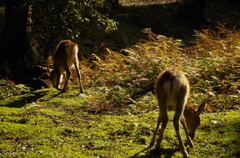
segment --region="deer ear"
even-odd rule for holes
[[[199,116],[204,110],[205,110],[207,106],[206,102],[202,102],[204,103],[200,103],[202,104],[199,106],[197,110]]]

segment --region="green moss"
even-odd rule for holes
[[[51,107],[42,105],[33,107],[29,106],[25,108],[12,108],[1,106],[0,109],[1,116],[0,131],[0,137],[1,141],[0,148],[2,157],[91,157],[128,157],[136,155],[143,157],[156,157],[158,154],[161,157],[172,155],[172,157],[182,157],[178,147],[178,143],[172,123],[173,112],[169,113],[170,120],[165,132],[161,148],[162,153],[156,152],[152,149],[144,150],[149,144],[152,136],[152,132],[155,128],[158,114],[158,112],[152,112],[143,114],[135,115],[114,116],[108,115],[98,115],[80,111],[75,107],[76,112],[72,113],[67,110],[60,109],[56,106]],[[238,147],[240,145],[239,132],[239,111],[231,111],[233,112],[211,113],[202,115],[202,123],[198,130],[194,142],[196,147],[192,148],[186,147],[192,157],[205,157],[211,155],[214,157],[233,157],[240,153]],[[183,130],[181,129],[184,141],[186,140]],[[25,121],[19,121],[25,119]]]

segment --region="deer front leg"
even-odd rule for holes
[[[80,70],[78,65],[79,65],[77,60],[76,58],[75,64],[74,62],[77,73],[78,78],[80,86],[80,93],[84,93],[83,90],[81,79],[81,75]]]
[[[161,113],[159,113],[157,125],[155,131],[154,130],[154,135],[153,136],[149,147],[152,147],[154,145],[156,137],[157,132],[160,124],[161,124],[161,119],[162,121],[160,114]]]
[[[163,138],[163,134],[167,125],[168,121],[167,109],[165,107],[161,109],[159,110],[161,110],[161,114],[160,114],[162,121],[162,125],[160,131],[159,137],[155,148],[156,148],[157,151],[159,149]]]
[[[60,84],[62,80],[62,76],[60,72],[55,73],[57,74],[56,83],[56,87],[54,87],[58,90],[60,90]]]
[[[193,148],[194,144],[189,134],[186,123],[185,119],[182,115],[181,122],[182,126],[183,125],[186,135],[187,139],[187,141],[190,145],[191,148],[192,146]]]
[[[174,117],[173,124],[174,122],[174,126],[176,133],[179,143],[179,146],[182,153],[185,158],[189,157],[188,153],[187,152],[181,137],[181,134],[179,128],[180,118],[182,113],[179,109],[179,111],[176,110]]]
[[[67,85],[71,75],[71,73],[70,69],[67,69],[66,72],[66,77],[65,84],[62,90],[64,92],[66,92],[68,88]]]

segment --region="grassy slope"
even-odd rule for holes
[[[178,143],[173,128],[171,120],[164,135],[161,153],[154,152],[152,149],[144,150],[149,143],[156,124],[158,112],[154,111],[147,113],[135,115],[129,115],[115,116],[89,113],[85,111],[86,107],[83,104],[89,96],[91,96],[90,92],[84,95],[76,95],[78,91],[75,88],[68,93],[60,93],[53,89],[43,89],[34,92],[35,97],[27,95],[12,97],[2,100],[0,104],[0,152],[0,157],[129,157],[133,156],[138,157],[157,157],[157,155],[173,157],[181,157],[181,153],[178,149]],[[234,111],[230,112],[206,113],[202,115],[203,122],[197,132],[194,148],[187,148],[192,157],[208,157],[210,154],[213,157],[238,157],[240,153],[239,147],[240,145],[239,133],[240,123],[240,111]],[[172,121],[173,112],[170,112],[170,117]]]

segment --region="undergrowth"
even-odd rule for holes
[[[185,62],[186,55],[182,53],[180,48],[181,42],[160,35],[156,35],[152,33],[149,33],[149,41],[142,40],[139,44],[133,46],[126,49],[121,50],[121,52],[115,52],[111,50],[107,49],[108,54],[106,55],[104,60],[95,54],[92,56],[97,60],[93,61],[96,66],[95,70],[89,69],[83,69],[84,74],[89,74],[88,70],[91,71],[91,80],[83,81],[84,84],[90,84],[85,86],[94,87],[105,87],[99,89],[99,91],[98,98],[96,98],[102,107],[118,107],[137,104],[138,101],[144,94],[149,95],[149,92],[153,91],[153,87],[154,83],[159,71],[169,65],[179,66],[180,64]],[[147,107],[138,107],[140,111]],[[98,92],[96,89],[94,93]]]
[[[155,107],[156,101],[151,101],[154,97],[154,83],[158,73],[168,67],[179,67],[184,70],[191,84],[191,90],[190,103],[195,105],[205,101],[209,103],[208,110],[212,111],[239,110],[240,76],[239,70],[240,66],[240,34],[239,30],[230,30],[221,25],[213,29],[207,29],[200,31],[196,31],[196,41],[192,42],[192,46],[184,46],[181,40],[177,40],[160,35],[157,35],[150,32],[148,34],[149,40],[142,40],[137,44],[117,52],[111,50],[106,48],[106,55],[102,58],[96,54],[91,55],[95,59],[92,63],[96,67],[92,69],[82,66],[82,71],[84,75],[84,80],[83,82],[85,87],[96,87],[94,90],[95,101],[97,101],[102,110],[108,110],[114,108],[120,108],[122,107],[136,110],[138,112],[147,111]]]
[[[195,67],[198,71],[194,77],[190,79],[192,87],[194,93],[203,93],[207,94],[207,98],[211,106],[214,111],[231,110],[239,110],[240,76],[239,67],[240,69],[240,32],[236,29],[230,30],[221,25],[213,29],[207,29],[200,31],[196,31],[197,40],[193,43],[194,45],[189,47],[185,49],[185,53],[189,54],[192,61],[192,67]]]

